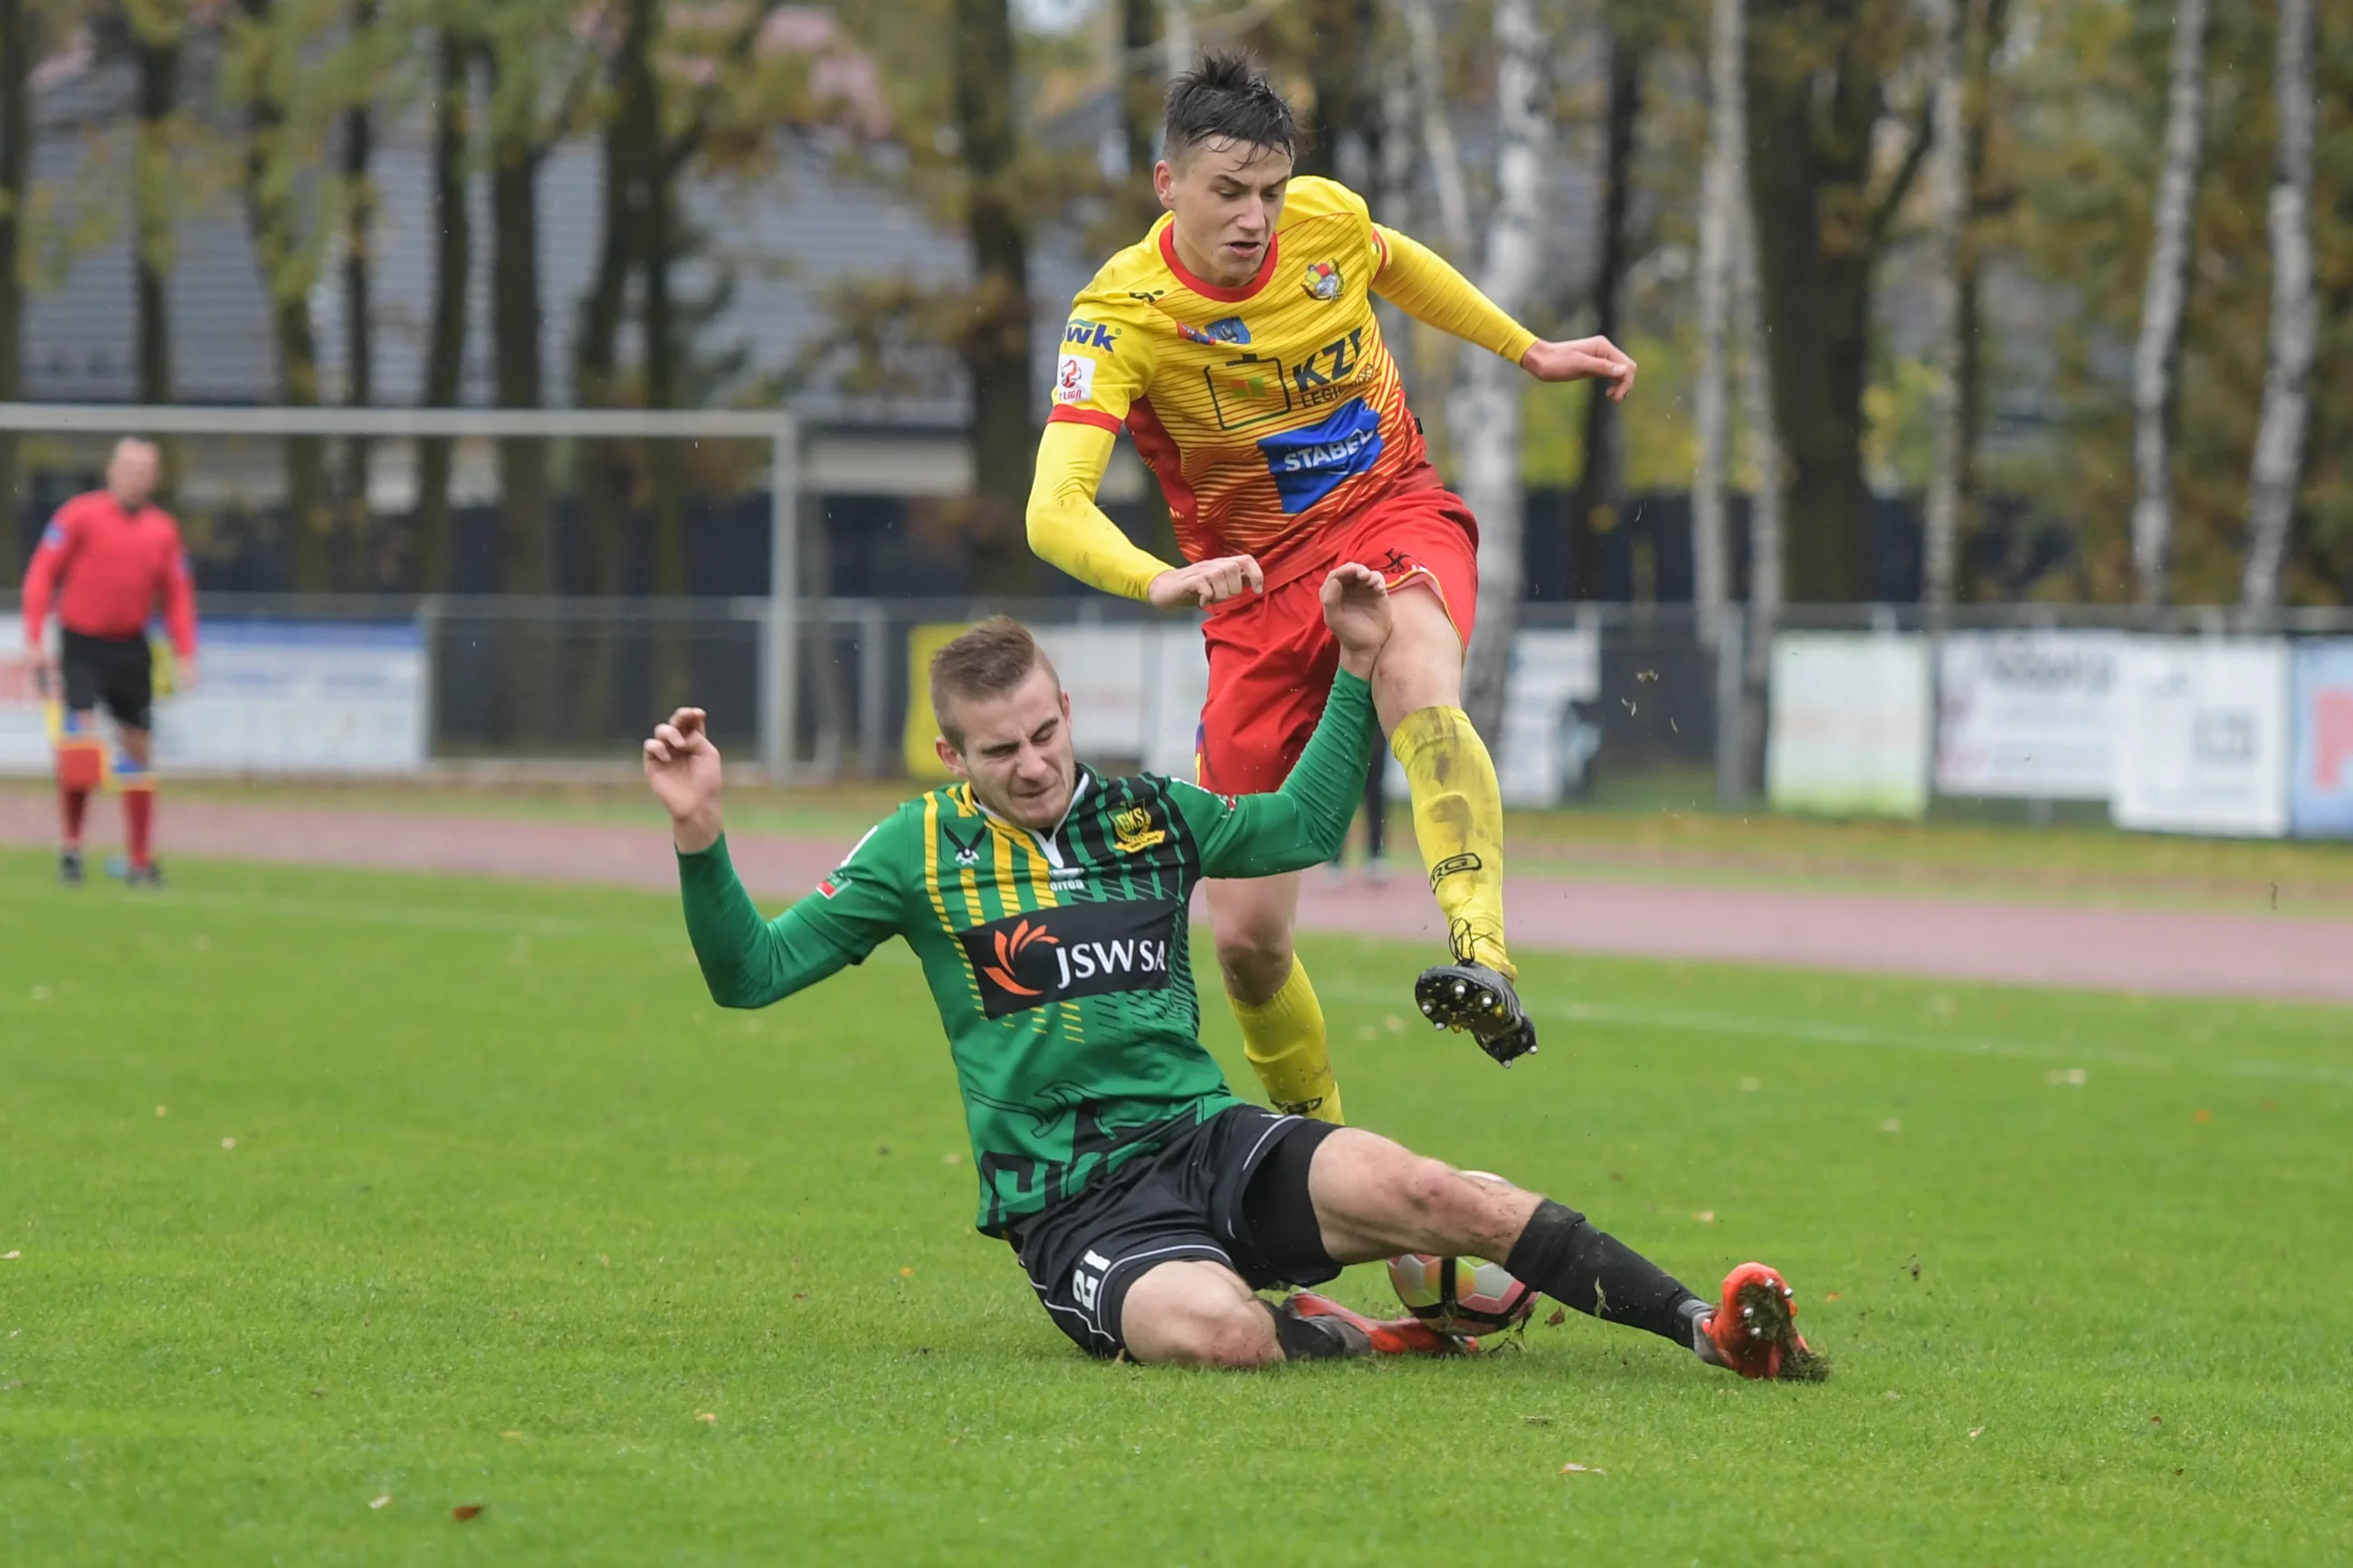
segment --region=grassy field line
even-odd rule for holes
[[[2185,1062],[2093,1046],[1980,1037],[1940,1038],[1833,1023],[1579,1002],[1535,1007],[1535,1016],[1569,1022],[1868,1049],[1911,1051],[1954,1057],[2006,1058],[2066,1067],[2098,1066],[2156,1072],[2195,1071],[2294,1082],[2353,1085],[2353,1069],[2278,1063],[2256,1059],[2203,1058]],[[302,921],[323,920],[545,938],[619,937],[662,941],[683,936],[672,922],[607,921],[503,914],[448,906],[354,900],[350,902],[212,891],[176,890],[146,908],[238,911]],[[1318,987],[1330,999],[1370,1006],[1395,1005],[1392,992],[1358,987]]]
[[[2197,1059],[2187,1062],[2089,1046],[1978,1037],[1944,1039],[1836,1024],[1592,1003],[1570,1003],[1530,1009],[1540,1019],[1867,1049],[1907,1051],[1952,1057],[2005,1058],[2066,1067],[2099,1066],[2163,1073],[2198,1071],[2288,1081],[2353,1086],[2353,1070],[2245,1059]],[[1396,993],[1362,988],[1319,987],[1319,993],[1335,1000],[1375,1006],[1396,1004]]]
[[[304,921],[318,920],[549,938],[607,936],[683,939],[683,922],[602,921],[501,913],[448,906],[383,902],[358,897],[347,901],[174,889],[168,895],[148,900],[142,907],[156,910],[249,913]]]

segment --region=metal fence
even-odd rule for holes
[[[785,618],[768,598],[716,599],[436,597],[213,594],[205,598],[206,616],[224,619],[406,623],[417,626],[427,656],[427,754],[434,763],[626,761],[653,720],[682,701],[707,708],[719,742],[744,759],[782,754],[789,776],[807,781],[900,773],[917,632],[1005,612],[1039,627],[1139,626],[1187,640],[1194,618],[1103,598],[982,603],[966,599],[807,599]],[[1694,809],[1742,800],[1757,781],[1767,699],[1746,616],[1735,605],[1708,631],[1690,605],[1530,604],[1520,608],[1524,632],[1577,634],[1591,649],[1591,668],[1561,713],[1557,749],[1567,799],[1619,806]],[[1940,629],[2116,629],[2219,637],[2255,629],[2233,610],[2187,606],[2149,614],[2121,606],[2024,605],[1955,606]],[[1932,629],[1921,605],[1793,605],[1778,617],[1778,629],[1906,632]],[[2353,635],[2353,611],[2286,610],[2262,628],[2287,637]],[[773,749],[767,730],[782,714],[791,731]],[[777,703],[771,683],[788,676],[793,700]],[[786,626],[795,647],[775,646]],[[1089,719],[1077,718],[1083,748]]]

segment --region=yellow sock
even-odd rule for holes
[[[1396,727],[1390,744],[1411,788],[1413,823],[1434,896],[1448,923],[1451,942],[1459,960],[1482,963],[1516,980],[1504,941],[1502,807],[1498,781],[1490,754],[1462,709],[1435,705],[1409,713]]]
[[[1303,966],[1295,958],[1288,977],[1273,997],[1261,1004],[1247,1004],[1229,994],[1229,1000],[1243,1036],[1246,1057],[1274,1106],[1286,1113],[1303,1115],[1337,1125],[1344,1123],[1340,1096],[1329,1060],[1325,1026],[1320,1005]]]

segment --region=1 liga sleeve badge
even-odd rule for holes
[[[1089,401],[1092,395],[1092,386],[1098,362],[1091,356],[1067,353],[1060,358],[1053,395],[1057,404],[1078,404]]]

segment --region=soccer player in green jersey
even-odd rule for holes
[[[905,804],[869,833],[817,890],[771,921],[762,918],[731,868],[720,821],[721,761],[697,710],[680,710],[643,747],[648,780],[671,816],[689,933],[712,997],[724,1006],[760,1007],[795,994],[901,936],[918,955],[951,1045],[976,1160],[982,1232],[1008,1240],[1053,1321],[1092,1355],[1231,1367],[1372,1352],[1443,1353],[1457,1345],[1411,1318],[1378,1323],[1304,1289],[1271,1305],[1258,1291],[1328,1281],[1345,1266],[1409,1251],[1501,1259],[1515,1277],[1584,1312],[1660,1333],[1709,1362],[1757,1377],[1819,1375],[1820,1365],[1794,1330],[1795,1300],[1778,1272],[1752,1262],[1732,1271],[1714,1307],[1569,1208],[1493,1178],[1467,1175],[1371,1132],[1248,1105],[1233,1095],[1198,1038],[1198,1004],[1188,959],[1187,900],[1201,879],[1280,875],[1328,861],[1345,835],[1366,769],[1374,721],[1367,676],[1390,631],[1389,599],[1378,572],[1345,563],[1322,583],[1322,612],[1342,651],[1330,699],[1299,763],[1278,792],[1233,797],[1154,774],[1111,780],[1075,762],[1068,696],[1028,631],[1000,616],[941,648],[929,671],[941,758],[958,782]]]

